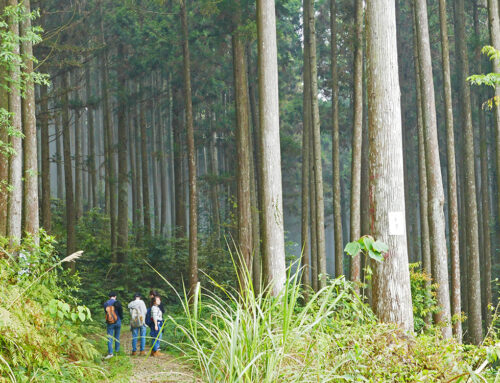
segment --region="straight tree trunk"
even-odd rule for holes
[[[91,79],[91,65],[87,65],[85,73],[86,77],[86,87],[87,109],[88,142],[88,166],[90,190],[89,197],[90,200],[89,207],[94,208],[98,206],[97,193],[97,178],[95,162],[96,161],[95,150],[94,114],[94,108],[91,104],[93,97]]]
[[[157,95],[155,90],[156,84],[154,72],[151,75],[151,87],[150,104],[152,127],[152,141],[151,145],[152,181],[153,207],[153,212],[154,232],[156,236],[159,235],[160,225],[160,206],[159,173],[159,163],[158,132],[159,126],[156,114],[158,108],[157,105]]]
[[[436,114],[429,31],[428,31],[427,8],[426,0],[415,0],[417,39],[419,50],[418,60],[420,68],[420,83],[421,91],[423,118],[427,184],[428,189],[428,212],[430,243],[431,243],[432,275],[434,283],[437,283],[436,300],[441,310],[434,315],[435,322],[440,325],[443,338],[447,339],[452,336],[449,292],[446,229],[444,210],[444,193],[441,174],[437,128],[437,119]]]
[[[194,129],[191,88],[191,70],[188,34],[188,22],[186,4],[187,0],[181,0],[181,17],[183,41],[183,67],[185,106],[186,130],[188,153],[189,202],[189,279],[190,293],[193,294],[198,282],[198,253],[197,234],[198,230],[197,203],[197,184],[196,151],[194,139]]]
[[[311,255],[311,271],[312,287],[315,292],[319,290],[318,251],[317,227],[314,223],[317,217],[316,210],[316,191],[315,174],[313,148],[312,127],[311,125],[308,139],[309,151],[309,172],[310,176],[309,180],[310,202],[310,220],[311,224],[310,229],[311,241],[310,239]],[[309,111],[311,106],[310,97],[311,92],[309,92]]]
[[[40,103],[41,107],[40,118],[41,142],[41,176],[42,190],[41,213],[42,217],[41,221],[41,225],[44,229],[46,231],[50,233],[51,229],[51,198],[50,181],[51,177],[50,164],[49,128],[48,100],[47,87],[42,85],[40,88]]]
[[[447,147],[448,200],[449,220],[450,254],[451,264],[451,310],[453,334],[460,344],[462,340],[461,306],[460,264],[459,239],[458,204],[457,181],[455,157],[455,147],[452,94],[449,52],[448,31],[446,8],[446,0],[439,0],[440,27],[441,35],[442,64],[444,88],[443,89],[443,95],[445,106],[446,137]]]
[[[23,150],[24,158],[24,190],[23,219],[25,232],[34,236],[36,242],[38,242],[39,222],[38,169],[38,156],[35,100],[35,90],[33,81],[28,81],[26,84],[24,99],[22,101],[22,120],[24,136],[24,146]],[[31,41],[25,39],[21,44],[21,53],[24,57],[24,74],[29,78],[33,73],[33,49]],[[31,19],[28,17],[24,17],[21,23],[21,35],[26,37],[31,31]],[[30,0],[23,0],[24,12],[28,15],[31,11]]]
[[[23,186],[22,182],[23,172],[23,162],[22,139],[20,136],[10,135],[10,142],[13,153],[9,159],[9,184],[10,188],[9,197],[7,218],[8,222],[8,228],[7,233],[12,241],[20,241],[22,233],[22,218]],[[22,105],[20,91],[16,85],[20,80],[20,63],[16,59],[11,66],[10,76],[11,82],[9,96],[9,112],[12,113],[11,123],[12,129],[18,132],[22,132]],[[14,36],[19,36],[19,23],[15,17],[9,17],[9,27],[10,33]],[[17,42],[12,43],[13,54],[18,56],[20,53],[20,48]],[[8,0],[7,5],[15,8],[18,4],[17,0]]]
[[[0,153],[0,236],[6,236],[8,223],[7,219],[8,201],[9,194],[7,190],[8,181],[9,161],[8,157],[2,153]],[[8,94],[3,85],[5,85],[5,78],[9,75],[0,70],[0,109],[7,113],[9,109],[8,103],[9,99]],[[0,140],[3,142],[8,142],[8,135],[6,127],[0,127]],[[5,4],[2,0],[0,0],[0,11],[3,11]]]
[[[75,176],[75,197],[76,219],[77,223],[83,213],[83,200],[82,177],[82,133],[81,118],[79,106],[77,106],[74,111],[74,135],[75,141],[74,154]],[[73,89],[73,95],[77,105],[80,105],[79,98],[79,69],[75,69],[71,72],[72,78],[71,85]]]
[[[56,137],[56,163],[57,185],[57,197],[60,201],[65,197],[64,190],[65,180],[64,182],[63,159],[63,149],[62,147],[63,131],[61,119],[62,118],[61,114],[57,114],[54,118],[55,129]]]
[[[351,185],[350,214],[350,241],[357,241],[361,236],[361,184],[362,180],[361,175],[362,145],[363,109],[363,26],[364,19],[363,16],[363,0],[355,0],[355,26],[354,57],[354,80],[353,78],[354,94],[353,130],[352,145]],[[351,280],[355,282],[360,282],[360,271],[361,263],[359,255],[352,259],[351,268]]]
[[[333,216],[334,230],[335,276],[338,277],[344,274],[343,259],[344,254],[343,249],[341,193],[340,181],[339,136],[339,112],[338,103],[339,91],[337,61],[337,39],[336,4],[337,0],[330,0],[330,19],[331,41],[331,62],[332,84],[332,165],[333,169],[332,173],[333,177]],[[326,261],[325,263],[325,273],[326,271]]]
[[[149,175],[148,158],[147,131],[144,101],[145,94],[141,83],[140,92],[141,100],[139,106],[140,141],[141,143],[141,156],[142,178],[142,190],[143,198],[142,202],[143,206],[144,230],[144,234],[148,239],[151,235],[151,227],[150,204]]]
[[[316,46],[316,36],[314,6],[314,0],[305,0],[305,5],[308,9],[307,17],[309,35],[304,42],[310,45],[309,52],[310,74],[311,112],[312,150],[313,155],[315,194],[316,214],[315,219],[310,222],[316,225],[318,268],[319,280],[319,288],[326,286],[326,262],[324,212],[324,199],[322,174],[321,143],[318,98]],[[338,264],[335,268],[339,269]]]
[[[113,192],[115,183],[116,173],[115,163],[113,153],[113,130],[112,115],[109,98],[108,59],[108,49],[106,43],[104,32],[104,27],[101,4],[100,5],[101,23],[100,23],[102,43],[104,48],[100,56],[101,78],[101,90],[103,118],[103,127],[105,139],[106,183],[106,201],[109,201],[110,230],[111,236],[110,240],[113,263],[116,263],[116,252],[115,252],[117,236],[116,235],[116,194]]]
[[[455,35],[457,58],[457,69],[459,85],[459,95],[461,110],[461,129],[464,133],[464,143],[465,153],[464,162],[466,227],[468,262],[468,304],[469,308],[468,317],[468,330],[472,344],[478,345],[482,340],[481,290],[480,285],[480,265],[476,192],[474,160],[474,139],[472,121],[470,87],[466,80],[469,72],[469,66],[466,41],[464,0],[455,0]]]
[[[261,229],[263,270],[265,285],[271,286],[271,294],[276,297],[281,293],[286,279],[283,216],[282,185],[279,124],[279,102],[277,56],[275,0],[257,0],[257,21],[259,104],[260,130],[259,152],[262,163],[259,186],[261,193],[262,225]]]
[[[119,88],[118,93],[118,110],[117,114],[118,122],[118,203],[117,230],[117,261],[122,264],[125,261],[128,244],[128,175],[127,152],[127,126],[126,115],[127,99],[126,92],[127,86],[125,76],[125,68],[118,69],[118,84]],[[118,44],[118,57],[125,59],[125,54],[123,44]]]
[[[301,200],[301,246],[302,254],[301,258],[302,274],[302,283],[305,288],[304,294],[307,302],[308,294],[308,290],[311,285],[311,252],[309,248],[313,246],[312,239],[309,235],[310,231],[310,219],[311,209],[310,204],[315,201],[310,199],[310,184],[311,180],[310,173],[310,143],[311,127],[310,84],[309,45],[304,43],[303,54],[303,82],[304,86],[303,91],[303,114],[302,151],[302,177]],[[308,23],[303,22],[303,36],[309,36]],[[308,8],[304,6],[304,20],[308,18],[307,14]]]
[[[238,239],[239,251],[241,252],[240,279],[240,287],[244,292],[247,288],[246,284],[248,272],[252,270],[252,249],[253,245],[252,236],[252,216],[251,209],[250,172],[250,157],[251,153],[250,138],[249,104],[248,93],[248,84],[245,55],[245,49],[243,41],[243,37],[239,29],[241,17],[239,13],[235,17],[235,30],[232,35],[233,61],[234,84],[235,90],[236,126],[237,166],[237,171]]]
[[[177,238],[182,238],[186,237],[187,220],[186,213],[186,198],[184,190],[183,177],[183,169],[184,147],[182,137],[183,126],[182,125],[182,113],[183,109],[181,105],[182,101],[180,88],[175,88],[173,96],[173,120],[174,142],[174,164],[175,218],[175,233]]]
[[[382,0],[367,2],[367,54],[369,114],[370,160],[369,170],[370,174],[370,204],[372,232],[375,238],[384,242],[389,246],[389,251],[383,262],[375,265],[373,277],[372,308],[381,321],[397,323],[408,333],[413,333],[413,317],[408,264],[405,218],[404,180],[399,82],[398,75],[396,26],[395,19],[395,5],[393,0]]]
[[[69,115],[69,101],[68,97],[69,89],[69,82],[68,80],[69,74],[68,70],[63,74],[62,83],[62,90],[63,94],[62,107],[62,128],[63,142],[64,164],[64,170],[66,205],[66,229],[67,233],[66,246],[66,252],[68,256],[76,251],[76,239],[75,235],[76,231],[76,214],[74,201],[72,165],[71,158],[70,120]],[[71,268],[74,272],[74,263],[71,263]]]
[[[143,223],[142,214],[142,174],[141,151],[140,128],[138,116],[138,105],[133,105],[133,129],[134,139],[133,139],[135,150],[135,159],[134,157],[135,164],[134,166],[136,171],[135,173],[136,201],[135,209],[137,217],[136,232],[136,239],[138,243],[140,239],[142,234]]]
[[[160,140],[160,145],[159,152],[160,160],[159,164],[160,166],[160,178],[161,200],[161,209],[160,232],[163,236],[166,232],[168,217],[168,206],[170,199],[167,174],[168,168],[166,150],[167,145],[166,143],[166,139],[168,132],[166,121],[164,117],[164,111],[162,107],[161,100],[159,106],[160,112],[159,116],[160,118],[159,122]],[[166,94],[168,90],[166,80],[162,78],[162,94]],[[168,94],[167,98],[169,98]]]
[[[129,159],[129,165],[131,178],[130,182],[131,186],[132,200],[132,225],[134,233],[136,233],[139,226],[137,216],[137,210],[136,208],[138,203],[137,198],[137,187],[136,182],[135,150],[134,121],[131,107],[129,102],[127,113],[127,118],[126,116],[128,135],[128,141],[129,145],[128,149]]]
[[[431,268],[431,255],[428,212],[428,197],[427,176],[425,154],[424,122],[423,117],[421,81],[421,74],[419,62],[419,57],[420,53],[418,47],[416,25],[416,13],[413,7],[413,25],[415,68],[417,111],[417,123],[418,145],[418,162],[419,184],[420,215],[421,249],[422,269],[427,276],[431,277],[432,273]],[[425,319],[425,324],[430,325],[432,317],[429,313]],[[432,289],[430,280],[426,284],[428,290]]]
[[[491,44],[495,49],[500,50],[500,6],[497,0],[487,0],[490,37]],[[497,174],[497,200],[500,201],[500,107],[498,104],[494,110],[494,122],[496,134],[496,149],[497,157],[496,155],[497,162],[496,166]],[[500,73],[500,60],[493,60],[493,69],[495,73]],[[495,97],[498,98],[497,102],[500,102],[500,86],[497,85],[495,89]],[[498,217],[500,217],[500,202],[498,205]]]

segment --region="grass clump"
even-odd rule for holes
[[[460,345],[453,341],[443,341],[436,335],[409,336],[400,330],[397,326],[379,323],[370,309],[355,292],[353,285],[342,277],[329,281],[327,286],[304,302],[298,275],[289,275],[284,290],[278,298],[265,294],[255,296],[249,280],[250,291],[243,295],[212,282],[219,289],[219,293],[201,289],[199,285],[191,301],[183,297],[184,320],[176,322],[177,328],[184,333],[185,341],[178,346],[188,360],[198,368],[202,380],[206,382],[351,382],[425,382],[494,381],[496,373],[487,359],[487,349]]]
[[[7,238],[0,238],[0,382],[78,382],[103,381],[104,371],[97,363],[100,355],[96,349],[82,334],[80,330],[82,323],[91,320],[90,312],[85,306],[79,306],[72,296],[78,284],[78,277],[70,274],[62,269],[61,263],[54,254],[53,239],[41,233],[40,244],[36,244],[32,238],[25,239],[21,245],[12,248]]]

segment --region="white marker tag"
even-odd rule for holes
[[[389,235],[393,235],[397,236],[406,234],[405,233],[405,225],[404,212],[390,212],[388,213],[389,223]]]

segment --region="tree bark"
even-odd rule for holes
[[[239,283],[242,291],[247,290],[248,275],[252,268],[252,255],[253,251],[252,230],[251,198],[250,191],[250,153],[251,149],[250,142],[250,128],[249,113],[248,84],[243,37],[239,29],[240,25],[241,16],[238,11],[234,25],[235,29],[232,34],[233,64],[235,94],[236,124],[237,168],[237,200],[238,210],[237,214],[238,224],[238,240],[241,262],[239,271],[240,277]],[[237,6],[239,9],[239,2]]]
[[[353,80],[354,92],[354,99],[352,148],[351,183],[350,216],[350,241],[357,241],[361,236],[361,184],[362,180],[361,175],[362,143],[363,109],[363,32],[364,28],[363,7],[363,0],[355,0],[355,29],[354,52],[354,76]],[[355,282],[360,282],[360,256],[358,255],[352,259],[351,268],[351,280]]]
[[[63,131],[61,118],[62,118],[61,114],[57,114],[54,118],[54,122],[56,135],[56,162],[57,184],[57,197],[60,201],[65,197],[64,190],[65,181],[64,181],[63,158],[63,154],[62,141]]]
[[[39,220],[38,169],[38,156],[35,100],[35,90],[33,81],[30,80],[25,83],[25,93],[22,102],[22,121],[24,136],[24,146],[23,150],[24,158],[24,188],[23,219],[25,232],[34,236],[36,242],[38,242]],[[21,44],[21,54],[23,55],[24,65],[23,73],[29,78],[33,73],[33,49],[31,41],[25,39]],[[22,36],[28,35],[31,31],[31,19],[28,17],[24,17],[20,26],[20,31]],[[30,0],[23,0],[24,11],[27,16],[31,11]]]
[[[434,315],[435,322],[441,326],[441,332],[445,340],[452,336],[449,292],[446,229],[444,210],[444,193],[441,174],[437,128],[437,119],[436,114],[429,31],[428,31],[427,8],[426,0],[415,0],[417,39],[419,50],[418,60],[421,72],[420,83],[421,90],[424,132],[424,138],[428,195],[428,212],[430,243],[431,243],[432,275],[434,283],[437,283],[436,300],[441,310]]]
[[[149,181],[148,153],[147,136],[147,131],[144,101],[145,94],[143,90],[142,81],[139,94],[141,99],[139,105],[139,117],[140,131],[141,153],[142,181],[142,191],[143,201],[142,199],[144,226],[144,233],[147,239],[151,236],[150,196]]]
[[[331,44],[331,62],[332,84],[332,165],[333,169],[332,173],[333,177],[333,208],[335,263],[335,276],[338,277],[344,274],[343,259],[344,255],[343,248],[341,194],[340,180],[339,137],[339,102],[338,104],[339,91],[337,61],[337,39],[336,4],[337,0],[330,0],[330,18]],[[325,263],[325,273],[326,271],[326,261]]]
[[[371,230],[375,238],[386,243],[390,249],[383,262],[374,266],[372,307],[381,321],[397,323],[408,333],[413,333],[413,319],[408,262],[405,219],[401,118],[397,55],[397,45],[394,1],[389,0],[367,2],[367,54],[369,115],[370,159],[369,171],[370,175],[370,194]]]
[[[9,197],[7,218],[8,222],[8,228],[7,233],[12,241],[20,241],[22,233],[22,216],[23,186],[22,182],[23,172],[23,163],[22,138],[17,135],[10,135],[10,142],[13,153],[9,159],[9,184],[10,188]],[[12,129],[20,133],[22,132],[22,108],[21,95],[17,85],[20,80],[20,62],[16,60],[12,64],[10,74],[9,111],[12,115],[11,122]],[[19,24],[16,17],[9,17],[9,27],[10,33],[14,36],[19,36]],[[12,44],[13,54],[18,56],[20,53],[20,48],[18,43],[14,41]],[[7,4],[15,8],[19,3],[15,0],[8,0]]]
[[[458,212],[457,177],[456,173],[454,128],[451,77],[449,53],[448,30],[446,8],[446,0],[439,0],[440,27],[441,35],[442,64],[443,76],[443,95],[445,106],[446,137],[447,147],[448,201],[451,270],[451,314],[453,319],[452,324],[453,334],[460,344],[462,340],[462,324],[460,318],[461,314],[460,277],[460,268],[459,235]]]
[[[118,69],[118,109],[117,113],[118,123],[118,202],[117,229],[117,259],[118,263],[123,263],[126,257],[126,253],[128,246],[128,174],[127,151],[127,124],[126,117],[127,98],[126,94],[127,86],[125,76],[126,71],[124,67]],[[125,60],[124,46],[120,43],[118,46],[118,56]]]
[[[461,110],[461,129],[464,133],[465,156],[464,160],[466,228],[468,261],[468,304],[469,308],[468,323],[468,329],[472,343],[478,345],[482,340],[482,325],[480,279],[480,265],[478,231],[478,225],[474,159],[474,139],[472,121],[470,87],[466,80],[469,72],[469,66],[466,41],[464,0],[455,0],[455,35],[457,58],[457,69],[459,85],[459,95]]]
[[[0,236],[6,236],[7,234],[8,223],[7,216],[9,192],[7,190],[8,181],[9,161],[8,156],[2,153],[0,155]],[[8,103],[9,99],[7,91],[3,86],[7,85],[6,82],[7,73],[2,70],[0,73],[0,109],[7,113],[9,109]],[[0,126],[0,141],[7,143],[9,139],[6,127]],[[3,11],[5,4],[2,0],[0,0],[0,11]]]
[[[324,198],[322,173],[321,142],[318,97],[316,46],[316,36],[314,6],[314,0],[305,0],[304,6],[308,8],[307,17],[309,35],[304,42],[310,46],[309,52],[310,74],[311,112],[312,150],[313,155],[315,194],[316,213],[315,219],[310,222],[316,225],[318,268],[319,280],[319,288],[326,286],[326,262],[324,212]],[[341,270],[339,265],[336,264],[336,269]]]
[[[500,50],[500,6],[497,0],[487,0],[488,11],[489,27],[491,44],[495,49]],[[497,162],[496,166],[497,174],[497,200],[500,201],[500,107],[498,103],[494,110],[494,121],[496,133],[496,149],[497,157],[496,155]],[[493,69],[495,73],[500,73],[500,60],[493,60]],[[500,86],[497,85],[495,89],[495,97],[497,98],[497,102],[500,102]],[[498,217],[500,217],[500,203],[498,203]]]
[[[41,174],[42,192],[41,213],[42,217],[41,221],[41,225],[46,232],[50,233],[51,229],[51,198],[50,181],[51,177],[50,164],[49,128],[49,121],[48,100],[47,87],[43,85],[40,88],[40,103],[41,107],[40,116],[41,144]]]
[[[71,71],[71,85],[73,89],[73,95],[76,106],[74,110],[74,136],[75,140],[74,147],[75,187],[74,185],[75,196],[76,222],[80,219],[83,213],[83,206],[82,173],[82,131],[80,110],[79,89],[79,70],[78,68]]]
[[[76,240],[75,236],[76,230],[76,215],[74,201],[72,165],[71,158],[70,120],[69,115],[69,101],[68,97],[69,89],[69,82],[68,80],[69,74],[68,70],[63,74],[62,83],[62,89],[63,95],[62,104],[62,128],[63,142],[64,164],[65,193],[66,199],[66,229],[67,233],[66,246],[66,252],[68,256],[76,251]],[[75,269],[74,263],[71,263],[71,270]]]
[[[270,291],[273,296],[280,295],[286,279],[283,215],[281,164],[279,126],[279,102],[277,56],[275,0],[257,0],[257,18],[258,66],[260,134],[259,151],[262,163],[259,186],[261,193],[262,224],[261,228],[263,271],[266,285],[272,286]]]
[[[90,190],[89,197],[89,208],[94,208],[98,206],[97,193],[97,181],[95,161],[96,161],[95,150],[94,114],[94,108],[92,104],[93,94],[92,95],[91,72],[91,67],[89,63],[85,70],[86,80],[87,115],[88,137],[88,166]]]
[[[182,132],[183,128],[182,123],[182,113],[183,109],[181,105],[182,101],[181,89],[175,87],[173,97],[173,120],[174,142],[174,165],[175,213],[175,233],[177,238],[182,238],[186,237],[187,218],[186,215],[186,204],[183,179],[184,178],[183,169],[184,147],[182,137]]]
[[[181,16],[183,43],[183,67],[185,107],[186,127],[188,154],[189,201],[189,279],[190,293],[193,294],[198,282],[198,253],[197,234],[198,230],[197,203],[197,186],[196,155],[196,151],[194,139],[194,129],[191,88],[191,70],[188,34],[188,19],[186,5],[187,0],[181,0]]]

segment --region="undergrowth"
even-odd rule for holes
[[[406,334],[394,325],[379,323],[371,310],[356,293],[353,285],[342,277],[329,281],[327,286],[304,302],[301,287],[297,275],[289,275],[283,293],[276,298],[266,294],[255,296],[250,280],[246,282],[251,291],[243,295],[236,291],[228,289],[212,280],[213,286],[208,290],[198,287],[191,302],[184,293],[183,302],[184,316],[182,320],[170,318],[184,335],[184,342],[170,345],[181,350],[187,360],[197,367],[201,380],[207,382],[417,382],[494,382],[499,377],[494,363],[500,352],[499,344],[494,333],[488,338],[488,346],[476,347],[458,344],[454,340],[442,341],[437,330],[416,336]],[[220,290],[218,294],[213,293],[214,287]]]
[[[8,239],[0,238],[0,382],[80,382],[103,381],[105,377],[104,369],[99,365],[101,354],[85,337],[80,330],[82,323],[91,320],[90,312],[86,307],[78,305],[73,296],[78,287],[78,277],[70,274],[62,268],[62,262],[55,256],[53,239],[42,233],[39,246],[30,238],[25,239],[21,245],[13,247],[9,245]]]

